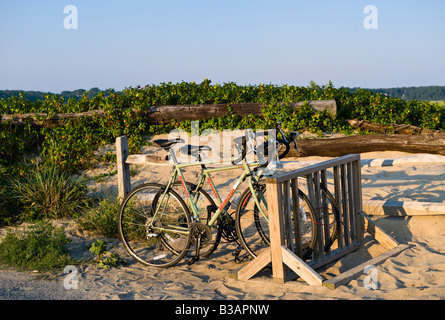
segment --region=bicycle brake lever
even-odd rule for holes
[[[297,139],[295,138],[297,138],[299,134],[298,133],[294,131],[294,132],[291,133],[291,137],[294,142],[294,146],[297,152],[301,153],[301,152],[298,147],[297,143]]]
[[[296,140],[294,138],[294,146],[296,150],[298,153],[302,153],[298,147],[297,144]]]

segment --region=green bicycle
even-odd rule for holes
[[[222,238],[239,244],[237,255],[242,247],[253,257],[257,250],[269,245],[267,203],[264,184],[260,181],[268,163],[253,162],[249,163],[246,159],[247,148],[246,143],[248,138],[253,148],[252,134],[248,134],[236,142],[241,148],[241,157],[231,159],[231,165],[209,169],[205,166],[213,161],[201,161],[199,152],[208,146],[185,146],[189,154],[197,151],[199,162],[180,164],[171,148],[180,141],[159,140],[153,142],[168,151],[174,167],[171,178],[166,185],[147,183],[132,190],[125,198],[121,206],[119,217],[119,233],[126,249],[135,259],[146,265],[162,267],[170,267],[182,260],[193,246],[195,254],[188,264],[196,262],[201,257],[207,257],[216,250]],[[308,243],[304,256],[309,256],[317,241],[315,212],[310,202],[303,192],[299,192],[300,213],[303,222],[301,232]],[[242,173],[236,181],[225,199],[221,199],[211,178],[210,174],[214,172],[235,169],[243,169]],[[186,182],[182,170],[192,166],[201,166],[201,175],[196,185]],[[232,199],[243,181],[248,181],[248,188],[243,192],[238,204],[234,219],[228,212]],[[216,204],[203,188],[205,181],[209,182],[216,199]],[[180,195],[183,189],[184,196]],[[253,205],[253,210],[248,209]]]

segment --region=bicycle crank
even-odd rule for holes
[[[196,223],[196,222],[191,224],[190,229],[190,233],[191,241],[192,245],[196,246],[196,250],[195,255],[188,263],[188,265],[191,265],[198,261],[199,261],[200,257],[199,252],[200,254],[200,249],[201,247],[210,243],[212,239],[212,236],[210,228],[206,225],[201,223]]]
[[[193,222],[190,227],[191,243],[196,246],[198,244],[198,240],[199,238],[200,246],[202,246],[206,245],[210,243],[212,239],[212,235],[211,230],[208,226],[202,223],[201,223]]]

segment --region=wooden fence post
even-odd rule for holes
[[[283,263],[282,246],[284,243],[284,230],[282,206],[282,191],[277,189],[282,187],[276,183],[267,183],[267,193],[268,203],[269,219],[270,241],[270,247],[272,264],[273,278],[274,282],[280,283],[284,283],[285,275],[285,271]]]
[[[118,197],[122,200],[125,196],[131,189],[130,178],[130,169],[128,164],[126,164],[126,160],[129,155],[129,150],[127,136],[122,136],[117,138],[116,139],[116,148],[117,160],[118,182]]]

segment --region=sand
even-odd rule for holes
[[[119,240],[103,238],[108,243],[109,251],[118,253],[129,264],[120,268],[100,269],[94,264],[76,265],[77,279],[77,288],[67,289],[64,285],[67,274],[62,272],[49,275],[36,272],[18,272],[11,270],[0,270],[0,299],[47,300],[82,299],[93,300],[261,300],[364,299],[413,299],[428,300],[445,299],[445,215],[429,216],[422,215],[405,217],[371,216],[375,222],[399,242],[411,246],[398,255],[390,258],[376,268],[377,289],[367,289],[368,275],[364,273],[356,279],[334,290],[323,287],[310,286],[301,280],[290,281],[283,284],[277,284],[272,281],[270,269],[248,281],[242,281],[231,278],[230,274],[244,266],[248,262],[236,263],[233,256],[236,245],[222,242],[217,251],[208,259],[203,259],[191,266],[187,266],[188,259],[173,267],[165,269],[144,266],[134,261],[127,253]],[[441,158],[395,152],[378,152],[362,154],[363,200],[421,201],[439,203],[445,203],[445,157]],[[319,270],[320,274],[328,279],[386,251],[385,247],[367,236],[361,249]],[[68,235],[72,240],[69,251],[77,258],[90,256],[86,247],[99,237],[81,230],[69,219],[56,222],[65,226]],[[131,179],[133,187],[147,181],[164,182],[170,173],[165,167],[151,165],[140,165],[135,168],[137,173]],[[90,184],[91,193],[115,197],[117,190],[117,174]],[[319,157],[287,159],[284,164],[286,170],[328,159]],[[227,191],[237,174],[220,173],[213,176],[216,183]],[[103,166],[86,174],[93,175],[108,172],[114,169]],[[190,171],[186,173],[191,179],[195,176]]]

